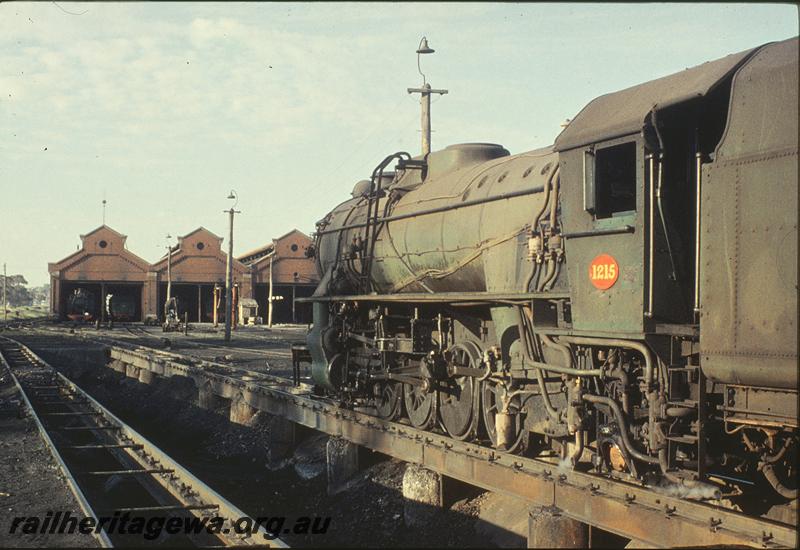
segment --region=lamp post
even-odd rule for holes
[[[175,248],[171,245],[170,240],[172,237],[169,233],[165,237],[167,243],[165,246],[167,250],[167,277],[165,301],[163,304],[163,320],[165,331],[170,321],[169,315],[171,300],[171,258]],[[175,313],[177,316],[177,309]]]
[[[427,83],[425,74],[421,71],[420,60],[420,55],[431,54],[436,51],[428,46],[427,38],[423,36],[417,50],[418,71],[423,78],[423,84],[421,88],[407,88],[408,94],[415,93],[420,93],[421,115],[422,139],[422,155],[425,156],[431,152],[431,127],[430,104],[430,97],[432,93],[443,95],[449,92],[445,89],[432,89],[429,83]]]
[[[232,257],[233,259],[233,229],[234,215],[241,212],[234,209],[238,203],[238,196],[234,190],[231,190],[227,198],[235,201],[230,209],[223,211],[229,213],[229,234],[228,251],[226,265],[226,283],[225,288],[226,292],[225,299],[226,308],[225,323],[225,342],[230,342],[231,336],[231,328],[233,312],[232,311],[232,292],[233,270]]]
[[[7,327],[7,283],[6,262],[3,265],[3,284],[2,297],[3,303],[2,305],[3,309],[4,323],[4,327]]]
[[[173,250],[172,246],[169,240],[172,238],[170,234],[167,234],[165,238],[167,239],[167,276],[166,297],[164,305],[164,321],[167,322],[168,310],[171,299],[171,258]]]
[[[166,297],[166,301],[169,302],[171,298],[171,264],[172,246],[168,240],[171,239],[171,235],[168,234],[165,238],[167,239],[167,244],[166,246],[168,254],[167,255],[167,278]]]
[[[268,327],[272,329],[273,309],[273,303],[274,299],[273,292],[273,272],[274,248],[272,254],[270,255],[269,272],[269,285],[268,308]]]

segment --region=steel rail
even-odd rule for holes
[[[167,511],[172,510],[194,511],[201,512],[212,508],[218,511],[215,515],[223,518],[228,529],[214,535],[229,546],[263,546],[279,548],[289,548],[285,542],[269,533],[260,525],[246,536],[236,534],[234,523],[237,519],[247,517],[245,513],[207,485],[163,451],[112,413],[78,386],[20,342],[0,336],[3,340],[12,342],[21,349],[31,362],[51,370],[64,387],[85,399],[91,408],[111,427],[115,429],[117,444],[92,446],[67,446],[71,448],[105,448],[117,456],[132,459],[141,469],[79,472],[75,475],[108,475],[128,473],[146,475],[179,502],[179,506],[164,505],[148,508]],[[34,416],[41,434],[47,445],[56,458],[81,505],[85,514],[92,517],[97,521],[97,517],[50,437],[47,428]],[[0,357],[17,385],[27,405],[35,416],[35,411],[0,348]],[[103,545],[109,547],[113,546],[105,531],[100,531],[104,539]],[[94,428],[104,431],[105,427]],[[150,475],[164,473],[169,475]]]
[[[402,423],[385,421],[371,415],[340,408],[332,401],[311,395],[311,386],[294,387],[289,379],[141,347],[135,350],[127,342],[125,347],[111,346],[110,357],[138,369],[144,369],[164,377],[186,377],[194,380],[197,386],[211,389],[218,396],[232,400],[242,398],[251,407],[408,462],[416,463],[445,475],[482,488],[521,498],[533,504],[556,505],[566,515],[622,536],[641,541],[654,547],[742,545],[793,548],[797,546],[797,530],[793,525],[751,516],[705,502],[680,498],[633,480],[629,482],[596,474],[563,468],[544,459],[520,457],[477,444],[459,441],[445,435],[419,430]]]
[[[66,483],[77,502],[84,516],[93,518],[95,523],[98,524],[98,517],[64,461],[46,430],[22,386],[6,360],[4,353],[0,349],[0,362],[9,374],[26,407],[28,413],[34,421],[47,448],[57,465]],[[102,548],[112,548],[113,544],[105,531],[92,530],[92,534]]]

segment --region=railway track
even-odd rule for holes
[[[9,372],[27,408],[86,518],[92,518],[93,534],[102,547],[159,545],[205,547],[238,546],[287,547],[285,543],[248,517],[240,510],[198,479],[169,456],[106,409],[80,388],[18,341],[0,336],[0,366]]]
[[[264,358],[268,356],[276,356],[286,358],[291,358],[290,352],[278,349],[257,349],[242,347],[238,347],[233,348],[220,346],[211,343],[196,341],[181,341],[181,345],[188,347],[219,351],[226,354],[230,354],[233,350],[234,352],[260,358]],[[131,335],[137,338],[145,338],[158,341],[162,339],[158,334],[154,334],[141,327],[135,326],[125,326],[126,331]]]
[[[142,328],[137,326],[131,326],[127,325],[125,328],[127,332],[136,337],[149,336],[153,336],[149,332]]]

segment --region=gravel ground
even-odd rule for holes
[[[12,380],[0,367],[0,547],[94,547],[99,546],[91,535],[73,534],[38,534],[10,533],[13,518],[19,516],[45,518],[48,511],[70,512],[74,517],[83,517],[80,507],[62,477],[54,459],[46,447],[32,418],[19,416],[20,406],[19,395]]]

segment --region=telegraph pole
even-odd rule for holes
[[[7,327],[7,283],[6,262],[3,265],[3,296],[2,294],[3,302],[4,327]]]
[[[423,77],[423,84],[421,88],[407,88],[408,94],[415,93],[419,93],[421,107],[422,155],[425,156],[429,154],[431,150],[431,127],[430,100],[431,94],[436,94],[443,95],[449,92],[445,89],[432,89],[431,85],[426,82],[426,78],[420,67],[420,55],[425,54],[431,54],[436,52],[428,46],[426,37],[423,37],[420,43],[417,51],[418,57],[418,71]]]
[[[225,325],[225,334],[224,338],[226,342],[230,342],[231,338],[231,327],[232,317],[231,313],[232,305],[232,264],[233,242],[233,224],[235,210],[232,208],[228,211],[229,215],[229,235],[228,252],[226,262],[226,297],[225,302],[226,306]]]
[[[173,251],[172,246],[168,240],[172,238],[169,234],[165,237],[168,239],[167,243],[167,249],[168,253],[167,258],[167,276],[166,299],[164,309],[165,323],[167,320],[167,313],[169,305],[171,298],[171,256]]]
[[[229,210],[223,211],[229,213],[229,234],[228,251],[226,265],[226,297],[225,302],[226,306],[225,325],[225,342],[230,342],[231,338],[231,333],[232,317],[234,314],[232,306],[233,266],[232,262],[233,256],[233,229],[234,215],[242,212],[234,210],[238,202],[238,196],[234,190],[231,190],[228,199],[235,199],[235,203]]]
[[[268,327],[272,329],[273,309],[273,271],[274,249],[273,253],[270,257],[269,270],[269,285],[268,308]]]

